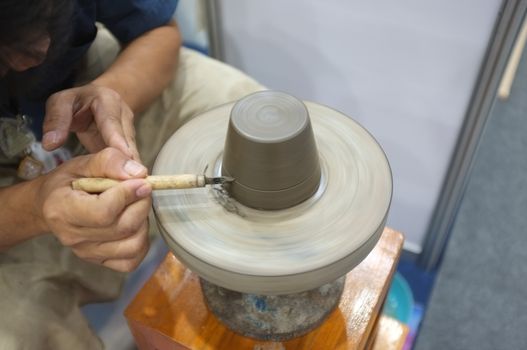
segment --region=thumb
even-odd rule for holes
[[[120,150],[109,147],[97,153],[86,156],[87,162],[82,168],[78,170],[80,176],[89,177],[102,177],[123,180],[135,178],[142,178],[146,177],[148,171],[146,167],[124,154]]]
[[[46,102],[46,113],[44,119],[42,145],[45,150],[51,151],[63,145],[67,138],[72,120],[73,112],[73,106],[75,98],[75,94],[65,93],[64,92],[52,95]]]
[[[150,195],[152,191],[151,185],[149,185],[144,179],[131,179],[123,182],[111,188],[97,196],[96,197],[98,201],[102,204],[104,203],[104,209],[112,213],[122,213],[125,208],[134,202],[146,197]]]

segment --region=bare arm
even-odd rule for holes
[[[9,247],[26,240],[44,233],[45,231],[45,225],[35,210],[33,203],[36,201],[36,181],[29,181],[0,189],[0,203],[3,203],[0,213],[0,251],[4,250]]]
[[[145,109],[162,91],[168,84],[172,78],[178,62],[178,55],[181,44],[181,37],[176,24],[172,22],[167,25],[149,31],[130,43],[120,54],[116,60],[107,71],[93,81],[93,84],[110,88],[118,92],[133,112],[137,113]]]

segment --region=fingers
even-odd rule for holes
[[[129,149],[132,154],[132,159],[140,162],[140,158],[136,143],[135,135],[134,116],[132,111],[125,105],[122,109],[122,116],[121,120],[124,133]]]
[[[133,258],[113,259],[115,258],[102,259],[92,258],[87,257],[81,258],[87,261],[97,264],[102,265],[117,271],[124,272],[130,272],[136,269],[144,258],[148,251],[149,245],[145,245]]]
[[[107,145],[120,150],[129,157],[133,157],[134,155],[129,146],[130,137],[126,135],[123,126],[123,118],[127,118],[130,116],[122,115],[127,113],[129,108],[124,105],[119,95],[112,90],[106,89],[104,94],[100,94],[92,103],[92,109],[97,126],[102,138]]]
[[[80,87],[62,91],[51,96],[48,100],[46,106],[46,114],[43,129],[44,134],[42,142],[43,146],[46,150],[54,150],[65,143],[69,131],[76,132],[84,146],[91,152],[96,152],[108,146],[118,149],[130,158],[140,161],[135,142],[135,132],[133,122],[133,113],[117,92],[108,88],[89,84]]]
[[[120,216],[125,214],[129,220],[120,221],[119,231],[111,233],[122,237],[127,235],[127,232],[132,232],[137,226],[137,219],[146,218],[151,203],[149,197],[152,190],[150,185],[145,180],[139,179],[134,179],[125,181],[99,195],[89,195],[80,191],[77,200],[71,202],[70,207],[66,210],[71,213],[69,221],[75,224],[79,229],[78,235],[89,240],[111,240],[117,238],[113,236],[107,237],[108,233],[104,229],[116,224],[120,220]],[[88,230],[88,228],[93,228],[93,230]]]
[[[152,200],[150,196],[144,198],[129,205],[126,209],[121,215],[118,219],[116,223],[116,237],[120,238],[127,237],[136,232],[146,223],[145,218],[147,218],[151,208]]]
[[[75,132],[87,130],[93,121],[93,117],[92,113],[90,109],[90,105],[87,104],[80,107],[80,109],[74,113],[70,127],[70,131]]]
[[[78,256],[83,259],[94,263],[103,265],[115,270],[125,272],[134,271],[147,254],[149,247],[148,228],[149,226],[146,220],[139,230],[133,235],[125,239],[121,240],[100,243],[98,242],[87,242],[81,243],[72,247],[73,252]]]
[[[137,230],[133,231],[133,234],[121,239],[103,242],[83,242],[73,246],[72,249],[76,255],[85,260],[106,266],[115,270],[125,272],[129,272],[135,269],[144,258],[148,251],[149,245],[148,231],[149,227],[147,220],[143,220]],[[138,214],[144,217],[141,212],[146,212],[142,209],[130,214],[134,219]],[[120,232],[119,223],[114,230],[114,232]],[[138,206],[145,200],[132,204]],[[148,204],[146,213],[148,213]]]
[[[67,138],[73,115],[73,107],[75,100],[75,94],[67,92],[61,92],[53,95],[46,101],[46,112],[43,125],[43,135],[42,142],[43,148],[49,151],[53,150],[63,145]]]
[[[148,246],[143,251],[138,254],[135,258],[129,259],[108,259],[103,262],[103,265],[108,267],[114,270],[124,272],[130,272],[136,269],[139,265],[146,255],[148,251]]]
[[[148,222],[144,221],[140,228],[132,235],[123,239],[104,242],[83,242],[72,246],[72,250],[80,257],[95,262],[101,263],[105,260],[112,259],[133,259],[141,256],[144,251],[148,249],[149,245],[148,234]]]
[[[100,136],[99,130],[98,130],[96,125],[93,123],[86,128],[81,132],[77,132],[77,136],[82,145],[87,149],[89,153],[96,153],[102,150],[107,146]]]

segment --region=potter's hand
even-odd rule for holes
[[[147,169],[112,147],[95,154],[75,158],[65,163],[50,173],[35,179],[39,187],[36,208],[46,230],[53,233],[63,245],[71,247],[74,253],[81,258],[120,271],[130,271],[136,268],[144,257],[148,249],[148,215],[151,204],[151,188],[143,178],[147,175]],[[79,177],[107,177],[126,181],[98,195],[94,195],[71,189],[71,181]]]
[[[135,141],[135,131],[133,121],[134,117],[132,111],[127,104],[123,101],[118,93],[111,89],[93,84],[89,84],[80,87],[64,90],[53,94],[47,101],[43,130],[44,134],[42,142],[44,148],[49,151],[61,146],[65,142],[70,131],[76,132],[78,138],[90,153],[97,152],[108,146],[118,149],[126,155],[138,161],[139,159]]]

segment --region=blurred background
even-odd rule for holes
[[[526,257],[527,239],[523,233],[527,218],[527,182],[524,175],[527,169],[527,58],[523,54],[527,31],[524,20],[527,9],[527,1],[471,0],[456,1],[384,0],[367,1],[333,0],[246,1],[242,0],[180,0],[175,16],[183,35],[184,45],[223,61],[245,72],[268,87],[335,108],[359,122],[376,138],[386,152],[393,171],[394,191],[388,226],[405,233],[404,251],[385,308],[386,313],[406,324],[410,330],[405,347],[419,349],[469,349],[526,348],[527,337],[520,336],[527,323],[522,292],[527,286],[527,270],[523,266]],[[87,306],[85,312],[109,349],[133,349],[133,342],[121,313],[167,251],[159,239],[141,267],[128,281],[123,297],[115,303]]]

